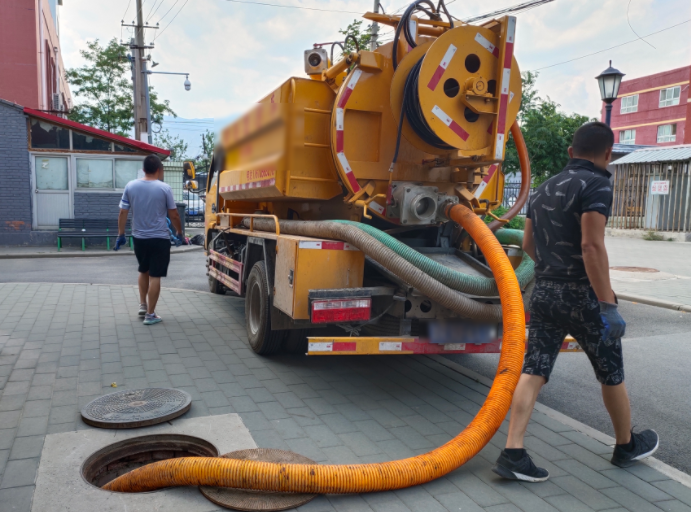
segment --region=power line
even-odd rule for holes
[[[125,17],[131,4],[131,0],[129,0],[125,11],[122,16],[123,21]]]
[[[538,71],[554,67],[582,59],[587,57],[605,52],[635,42],[640,39],[638,38],[632,40],[607,48],[581,56],[570,59],[565,61],[534,69],[529,71]],[[674,25],[667,27],[655,32],[648,34],[642,37],[649,37],[658,34],[685,24],[691,22],[691,19],[689,19]]]
[[[296,9],[326,12],[348,13],[351,14],[362,14],[362,11],[350,11],[342,10],[324,9],[308,7],[291,5],[283,5],[270,3],[260,2],[256,2],[241,0],[227,0],[225,1],[236,3],[264,6],[269,6],[274,7]]]
[[[644,39],[640,37],[638,33],[634,30],[630,22],[630,8],[632,1],[633,0],[629,0],[629,3],[627,9],[627,22],[631,30],[636,36],[654,49],[656,49],[653,45]]]
[[[159,19],[158,23],[160,23],[168,14],[168,13],[172,11],[172,10],[179,1],[180,0],[176,0],[168,11],[160,18]]]
[[[185,0],[185,2],[181,7],[179,10],[163,29],[155,36],[154,41],[172,24],[175,19],[180,13],[188,2],[190,0]]]
[[[150,13],[146,20],[148,22],[159,9],[163,4],[165,1],[166,0],[161,0],[161,1],[158,5],[154,11],[152,6],[152,8],[153,12],[150,11]]]
[[[555,0],[532,0],[530,1],[519,4],[495,11],[473,17],[463,20],[466,23],[470,23],[490,18],[509,13],[518,13],[523,11],[532,9],[538,6],[553,2]]]

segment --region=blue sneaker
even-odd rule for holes
[[[147,313],[143,322],[144,325],[151,325],[156,324],[162,322],[162,318],[157,315],[156,313],[150,314]]]

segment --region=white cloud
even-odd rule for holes
[[[189,72],[193,90],[185,92],[182,84],[184,77],[153,75],[153,83],[163,98],[169,99],[174,110],[183,118],[226,118],[243,112],[254,102],[292,76],[302,74],[302,54],[316,42],[332,41],[357,15],[249,5],[218,0],[187,0],[185,7],[156,42],[153,59],[161,64],[155,70]],[[636,39],[627,22],[628,0],[556,0],[551,3],[518,15],[516,56],[522,70],[534,70]],[[541,95],[550,97],[562,105],[562,110],[597,117],[600,105],[595,76],[606,68],[609,60],[631,78],[684,66],[691,65],[691,46],[688,39],[690,23],[649,38],[655,49],[639,41],[593,56],[540,71],[538,86]],[[134,16],[134,0],[112,0],[108,2],[69,0],[61,10],[61,38],[63,58],[68,68],[83,64],[79,52],[88,40],[120,38],[120,23],[127,4],[132,1],[124,21],[129,24]],[[644,35],[691,18],[691,3],[687,0],[631,0],[630,21],[636,32]],[[372,8],[372,0],[271,0],[276,3],[363,12]],[[481,3],[458,0],[448,7],[455,16],[462,18],[516,4],[519,0],[499,0]],[[164,2],[151,19],[152,25],[176,0],[145,0],[143,11],[147,17],[154,2]],[[406,1],[384,1],[387,13],[405,6]],[[162,30],[186,0],[180,0],[161,24]],[[124,29],[122,38],[127,39],[130,33]]]

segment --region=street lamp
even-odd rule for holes
[[[625,75],[618,70],[612,67],[612,62],[610,59],[610,66],[598,76],[596,78],[598,81],[602,101],[606,104],[606,125],[610,127],[611,117],[612,103],[617,99],[620,86],[622,79]]]
[[[142,72],[144,75],[144,82],[145,96],[147,120],[148,134],[148,141],[150,145],[152,142],[151,117],[150,100],[148,84],[148,75],[156,74],[177,75],[185,75],[184,87],[186,91],[190,91],[191,87],[191,83],[188,77],[189,73],[165,72],[148,70],[144,69]],[[158,63],[154,63],[153,67],[159,64]]]

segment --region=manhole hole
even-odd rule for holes
[[[164,422],[182,415],[191,408],[191,395],[182,390],[163,388],[146,388],[144,389],[120,391],[97,398],[86,405],[81,411],[81,415],[84,422],[95,427],[108,428],[132,428],[148,426]]]
[[[212,502],[225,508],[249,512],[260,511],[275,511],[286,510],[299,507],[315,498],[316,494],[285,493],[216,487],[199,487],[202,494]],[[278,449],[257,448],[232,452],[222,455],[223,458],[269,462],[304,464],[316,464],[313,460],[298,454]]]
[[[660,271],[654,268],[642,267],[619,266],[610,267],[611,271],[612,270],[627,272],[652,273],[657,273]]]
[[[218,457],[218,450],[214,445],[202,439],[196,437],[177,434],[159,434],[132,438],[112,444],[99,450],[86,459],[81,469],[82,476],[90,484],[100,488],[121,475],[145,465],[162,460],[181,457]]]

